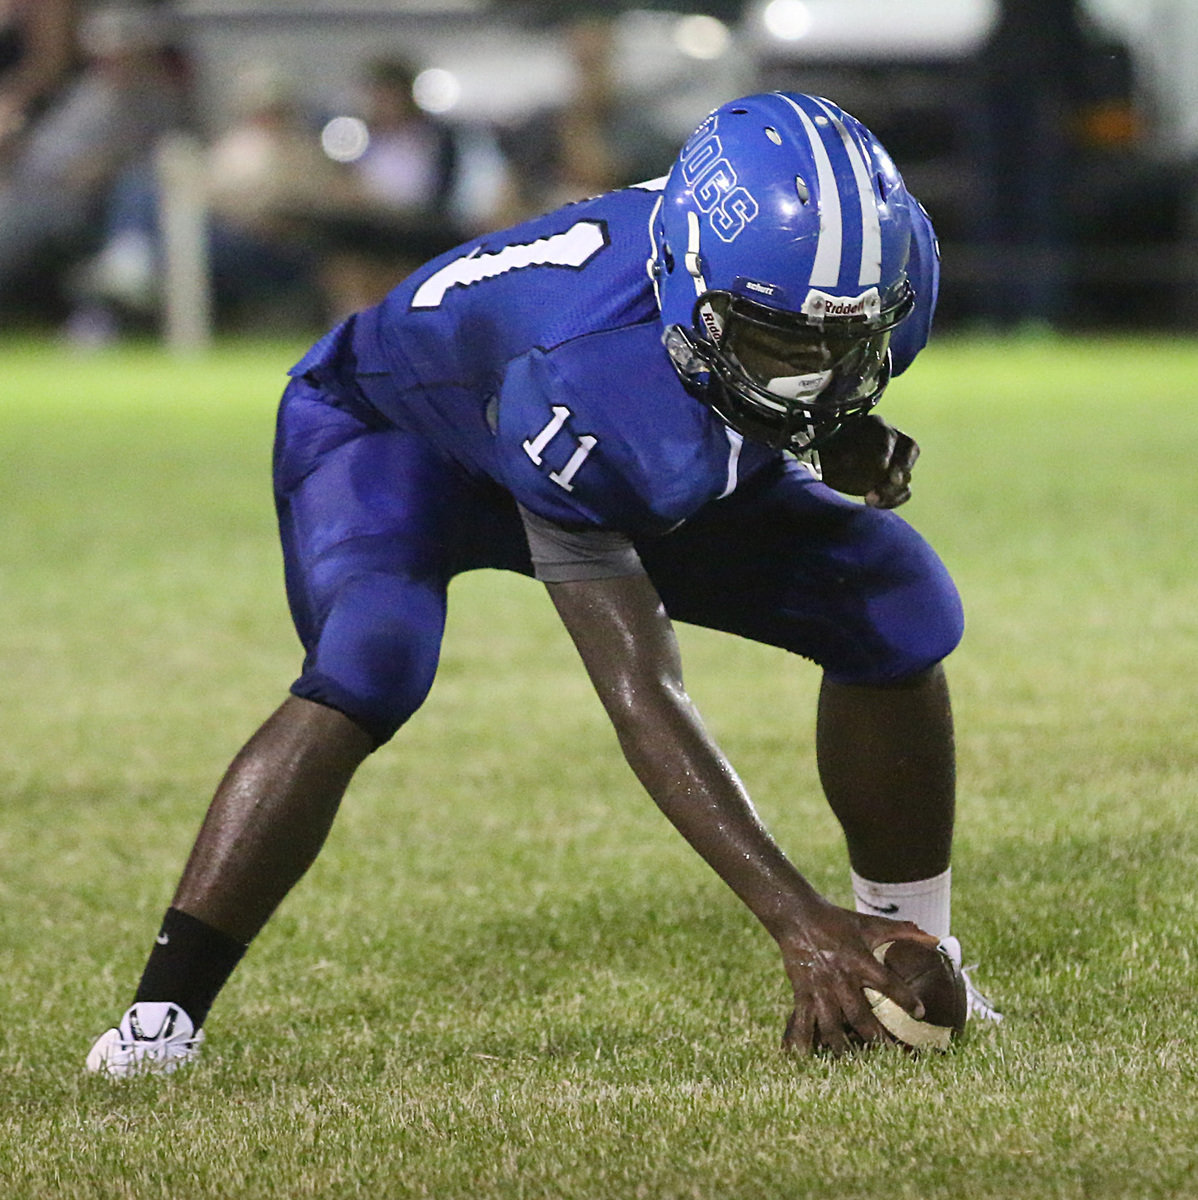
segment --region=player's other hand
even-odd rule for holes
[[[920,451],[915,441],[874,414],[868,414],[848,421],[818,449],[823,481],[830,487],[844,494],[864,497],[866,504],[878,508],[891,509],[905,503],[911,496],[911,474]]]
[[[783,1036],[783,1047],[803,1053],[826,1051],[837,1056],[865,1043],[894,1041],[874,1015],[862,989],[869,986],[889,997],[917,1019],[922,1017],[922,1004],[905,982],[873,957],[874,948],[888,941],[906,938],[935,945],[937,940],[913,924],[853,912],[825,902],[794,933],[779,940],[784,965],[794,991],[794,1009]]]

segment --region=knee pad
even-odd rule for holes
[[[859,655],[852,655],[853,663],[827,664],[828,677],[839,683],[880,684],[901,680],[925,671],[949,655],[959,643],[965,629],[961,598],[945,566],[924,539],[902,520],[889,513],[880,525],[882,553],[871,570],[871,585],[864,593],[861,612],[862,632]]]
[[[336,708],[365,729],[379,745],[387,742],[424,702],[436,673],[445,618],[445,599],[443,590],[415,583],[400,576],[373,573],[354,576],[341,586],[322,623],[315,645],[310,648],[301,677],[292,685],[292,694]]]

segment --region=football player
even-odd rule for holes
[[[114,1075],[175,1066],[195,1055],[210,1006],[247,946],[318,854],[354,770],[416,712],[434,681],[452,576],[487,566],[542,579],[612,721],[629,764],[659,808],[775,938],[795,997],[783,1041],[801,1051],[887,1040],[862,990],[875,988],[918,1017],[916,995],[871,952],[892,939],[947,940],[955,773],[951,709],[942,663],[962,635],[962,607],[946,569],[922,538],[892,510],[908,499],[917,444],[872,413],[892,375],[906,370],[927,340],[937,296],[938,260],[932,226],[874,135],[832,102],[804,94],[772,93],[741,98],[714,111],[689,139],[667,177],[570,205],[440,256],[323,338],[292,369],[279,414],[274,475],[289,602],[307,657],[289,695],[238,755],[218,788],[128,1011],[93,1047],[88,1066]],[[684,689],[673,621],[719,629],[795,652],[822,668],[816,737],[820,781],[847,840],[856,912],[820,896],[772,839]]]

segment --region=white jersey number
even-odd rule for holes
[[[497,252],[484,254],[479,247],[445,265],[428,277],[417,289],[410,303],[411,309],[435,309],[441,305],[447,292],[452,288],[468,286],[503,275],[510,271],[536,267],[562,267],[578,269],[584,266],[608,244],[606,230],[602,222],[582,219],[565,231],[527,243],[507,245]]]
[[[552,410],[553,416],[541,431],[533,438],[525,440],[522,444],[524,450],[535,465],[542,466],[544,451],[563,429],[571,415],[570,409],[561,405],[553,405]],[[574,451],[560,471],[551,471],[548,478],[568,492],[573,491],[573,480],[599,439],[590,434],[577,436]]]

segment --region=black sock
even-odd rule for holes
[[[172,907],[167,910],[135,995],[134,1003],[145,1001],[168,1001],[176,1003],[186,1011],[197,1030],[201,1027],[215,998],[244,954],[247,946],[186,913]]]

